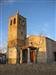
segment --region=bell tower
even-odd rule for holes
[[[17,12],[19,11],[17,11],[15,16],[10,16],[9,19],[8,34],[8,59],[12,60],[12,58],[10,58],[12,53],[11,54],[9,53],[14,51],[15,48],[16,52],[16,60],[15,64],[17,61],[17,59],[19,63],[19,54],[20,48],[26,44],[26,18],[22,16]],[[11,52],[11,50],[12,50],[12,51]],[[15,54],[14,53],[14,55],[15,55]]]

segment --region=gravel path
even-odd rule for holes
[[[19,65],[21,64],[14,65],[10,65],[6,64],[4,65],[0,65],[0,75],[56,75],[56,64],[23,64]]]

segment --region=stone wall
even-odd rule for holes
[[[47,57],[47,62],[50,63],[54,62],[54,56],[53,51],[54,53],[54,48],[53,43],[54,45],[55,41],[48,38],[46,38],[46,45],[47,51],[46,49]]]

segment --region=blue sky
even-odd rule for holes
[[[1,37],[0,42],[0,47],[6,47],[7,43],[7,40],[8,36],[7,38],[8,30],[8,22],[9,18],[8,20],[9,16],[15,15],[17,10],[18,10],[21,15],[26,17],[27,19],[27,34],[30,35],[40,35],[41,34],[49,37],[55,40],[56,40],[56,32],[55,27],[56,29],[56,24],[55,19],[56,21],[56,13],[55,15],[56,11],[56,1],[54,0],[27,0],[29,1],[23,0],[0,0],[0,39]]]

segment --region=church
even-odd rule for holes
[[[26,23],[27,25],[26,18],[20,15],[18,11],[17,11],[15,15],[14,16],[10,16],[9,18],[8,29],[8,47],[7,54],[8,64],[13,64],[20,63],[18,64],[27,63],[51,63],[56,61],[56,41],[53,40],[47,37],[40,35],[41,36],[29,35],[29,37],[27,37],[27,27]]]

